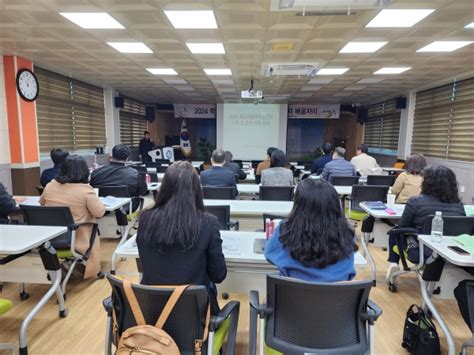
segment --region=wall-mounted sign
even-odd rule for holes
[[[215,119],[216,117],[216,104],[174,104],[174,114],[175,118],[194,118]]]
[[[340,117],[340,105],[315,105],[307,104],[309,105],[302,104],[294,105],[290,104],[288,107],[288,118],[291,119],[336,119]]]

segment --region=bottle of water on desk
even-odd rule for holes
[[[438,211],[437,211],[435,216],[432,221],[431,234],[431,240],[434,242],[440,243],[442,241],[443,233],[443,225],[442,212]]]

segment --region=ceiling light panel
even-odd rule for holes
[[[146,68],[148,69],[146,70],[155,75],[177,75],[177,73],[174,69],[170,68]]]
[[[232,73],[231,69],[204,69],[204,71],[206,74],[211,76],[216,75],[232,75]]]
[[[216,29],[218,28],[214,13],[212,10],[207,10],[203,11],[163,11],[175,29]]]
[[[466,25],[464,28],[469,29],[474,29],[474,22],[470,22],[472,23]]]
[[[432,9],[384,9],[377,14],[365,27],[411,27],[435,11]]]
[[[107,42],[107,44],[122,53],[153,53],[151,49],[141,42]]]
[[[416,51],[419,52],[451,52],[463,47],[464,47],[472,43],[474,43],[470,41],[434,41],[426,46],[421,48]]]
[[[373,73],[376,75],[389,74],[389,75],[396,74],[400,74],[406,71],[411,69],[411,67],[384,67]]]
[[[61,15],[82,28],[87,29],[124,29],[124,26],[122,25],[116,20],[106,12],[67,12],[60,12],[60,16]]]
[[[225,54],[225,50],[223,44],[221,43],[186,43],[186,44],[190,51],[194,54]]]
[[[388,43],[386,42],[348,42],[340,51],[339,53],[371,53],[375,52]]]
[[[341,75],[348,71],[350,69],[348,68],[323,68],[319,70],[316,75]]]

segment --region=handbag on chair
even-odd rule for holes
[[[411,305],[407,312],[404,327],[402,347],[408,350],[413,355],[441,355],[439,338],[434,324],[426,315],[424,311],[418,305]]]

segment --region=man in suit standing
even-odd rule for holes
[[[233,186],[237,193],[236,180],[233,172],[227,168],[223,167],[225,163],[225,153],[222,149],[218,149],[213,151],[211,159],[212,168],[202,171],[200,176],[201,180],[201,184],[204,186],[223,187]]]
[[[151,140],[149,131],[145,131],[144,134],[143,138],[140,140],[139,145],[139,155],[143,163],[152,161],[152,159],[148,154],[148,152],[152,150],[155,146],[154,142]]]

